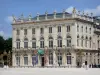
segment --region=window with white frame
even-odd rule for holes
[[[88,39],[87,35],[86,37],[85,42],[85,47],[87,47]]]
[[[87,32],[87,26],[86,28],[86,34]]]
[[[72,59],[71,58],[71,53],[67,53],[67,64],[71,64],[72,60],[71,62]]]
[[[28,48],[28,39],[26,37],[24,40],[24,48]]]
[[[44,34],[44,28],[40,28],[40,34]]]
[[[84,37],[82,35],[81,40],[81,45],[83,48],[83,43]]]
[[[57,41],[58,47],[62,47],[62,37],[60,36],[58,36]]]
[[[90,36],[89,40],[90,38],[90,49],[91,47],[92,41]]]
[[[77,35],[77,46],[79,46],[79,35]]]
[[[17,39],[16,42],[16,48],[19,49],[20,49],[20,39]]]
[[[53,64],[53,52],[51,51],[49,51],[49,64],[53,65],[51,64]]]
[[[27,29],[24,29],[24,35],[27,35]]]
[[[35,28],[32,28],[32,34],[35,34]]]
[[[49,47],[52,48],[53,48],[53,38],[51,37],[49,37]]]
[[[79,32],[79,25],[77,25],[77,32]]]
[[[52,27],[49,27],[49,33],[52,33]]]
[[[44,48],[44,38],[42,36],[40,39],[40,48]]]
[[[24,65],[28,65],[28,55],[24,55]]]
[[[32,38],[32,48],[36,48],[36,39],[34,38]]]
[[[67,38],[67,47],[71,47],[71,36],[68,35]]]
[[[61,54],[60,50],[58,50],[57,59],[58,57],[58,64],[62,65],[62,52]]]
[[[89,32],[91,35],[91,28],[89,28]]]
[[[20,30],[17,30],[17,35],[20,35]]]
[[[16,57],[16,66],[20,66],[20,56],[18,55],[14,56]]]
[[[58,26],[58,32],[61,32],[61,26]]]
[[[83,32],[83,25],[81,28],[81,32]]]
[[[70,26],[68,24],[67,28],[67,32],[70,32]]]

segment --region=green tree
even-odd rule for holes
[[[0,36],[0,52],[3,52],[4,50],[4,43],[5,41],[3,37],[4,36]]]
[[[6,39],[4,44],[4,48],[8,53],[9,49],[11,52],[12,48],[12,38],[8,38],[9,39]]]

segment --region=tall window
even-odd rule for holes
[[[35,34],[35,28],[32,28],[32,34]]]
[[[71,64],[71,53],[67,53],[67,64]]]
[[[81,28],[81,32],[83,32],[83,25]]]
[[[60,36],[58,36],[57,41],[58,47],[62,47],[62,37]]]
[[[24,55],[24,65],[28,65],[28,56],[26,55]]]
[[[58,55],[57,56],[58,60],[58,64],[62,65],[62,53],[59,51],[58,50]]]
[[[79,35],[77,35],[77,46],[79,46]]]
[[[32,38],[32,48],[36,48],[36,39],[34,38]]]
[[[90,47],[91,49],[91,45],[92,41],[90,36],[89,40],[90,38]]]
[[[20,56],[18,55],[14,56],[16,57],[16,65],[19,66],[20,66]]]
[[[81,45],[83,48],[83,43],[84,37],[82,35],[81,40]]]
[[[53,48],[53,38],[51,37],[49,37],[49,47],[52,48]]]
[[[71,47],[71,36],[67,36],[67,47]]]
[[[86,34],[87,32],[87,26],[86,28]]]
[[[99,47],[99,40],[97,41],[98,43],[98,49]]]
[[[44,38],[42,36],[40,39],[40,48],[44,48]]]
[[[28,39],[26,37],[24,40],[24,48],[28,48]]]
[[[49,27],[49,33],[52,33],[52,27]]]
[[[17,31],[17,35],[20,35],[20,31],[18,29]]]
[[[87,47],[88,39],[86,35],[85,43],[85,47]]]
[[[44,29],[42,28],[40,28],[40,34],[44,34]]]
[[[49,51],[49,64],[51,64],[52,66],[53,62],[53,52]]]
[[[38,65],[38,56],[37,55],[33,55],[32,58],[32,64],[34,67],[37,63]]]
[[[16,48],[19,49],[20,49],[20,39],[17,39],[16,42]]]
[[[27,29],[24,29],[24,35],[27,35]]]
[[[77,25],[77,32],[79,32],[79,25]]]
[[[58,32],[61,32],[61,26],[58,26]]]
[[[91,35],[91,28],[89,28],[89,32]]]
[[[70,26],[67,26],[67,32],[70,32]]]

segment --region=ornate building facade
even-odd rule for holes
[[[57,13],[55,10],[53,14],[48,14],[46,11],[44,15],[39,15],[38,13],[36,17],[32,17],[30,14],[28,18],[24,18],[24,17],[22,14],[20,18],[16,19],[15,15],[14,17],[13,15],[13,21],[12,25],[13,31],[13,36],[12,61],[12,65],[15,66],[72,66],[77,67],[75,66],[80,66],[86,61],[88,65],[93,64],[100,64],[99,47],[100,49],[100,35],[99,37],[100,31],[97,23],[95,23],[93,19],[93,15],[91,12],[91,15],[85,14],[83,11],[82,15],[79,10],[78,13],[74,7],[72,13],[67,13],[64,9],[62,13]]]

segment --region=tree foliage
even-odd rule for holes
[[[0,36],[0,52],[3,52],[5,49],[8,53],[9,49],[11,52],[12,48],[12,38],[4,39],[3,36]]]

